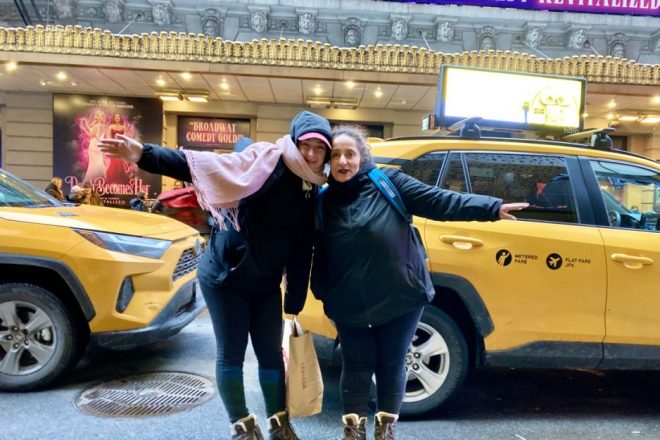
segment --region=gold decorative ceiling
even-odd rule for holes
[[[361,71],[422,74],[436,74],[441,64],[448,64],[513,71],[586,77],[591,83],[639,85],[660,85],[660,65],[639,64],[631,60],[593,55],[546,59],[523,53],[504,51],[477,51],[449,54],[406,45],[372,45],[355,48],[342,48],[312,41],[279,39],[275,40],[260,39],[249,42],[232,41],[195,34],[155,32],[138,35],[114,35],[109,31],[78,26],[39,26],[20,28],[0,28],[0,51],[125,58],[130,59],[216,63]]]

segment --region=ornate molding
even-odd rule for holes
[[[133,35],[113,35],[110,31],[76,26],[44,26],[22,28],[0,28],[0,50],[10,52],[26,52],[113,57],[135,59],[277,66],[419,74],[437,74],[442,63],[514,71],[586,77],[589,82],[646,85],[660,85],[660,64],[650,65],[608,56],[585,55],[551,59],[538,58],[530,54],[506,51],[477,51],[449,54],[406,45],[371,45],[354,48],[342,48],[308,40],[268,39],[239,42],[207,37],[202,34],[190,34],[167,32]]]

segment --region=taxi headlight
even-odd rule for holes
[[[169,247],[171,245],[171,241],[127,235],[107,233],[96,231],[84,230],[76,229],[75,231],[90,242],[102,248],[112,251],[125,253],[150,258],[159,259]]]

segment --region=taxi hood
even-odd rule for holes
[[[30,223],[122,234],[174,240],[197,233],[197,231],[185,224],[162,215],[153,214],[123,209],[88,205],[70,206],[58,206],[23,208],[0,208],[0,219],[19,222]]]

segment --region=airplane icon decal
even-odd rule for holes
[[[562,257],[558,254],[554,253],[549,255],[548,255],[546,259],[546,264],[548,268],[552,270],[556,270],[562,267],[563,261]]]

